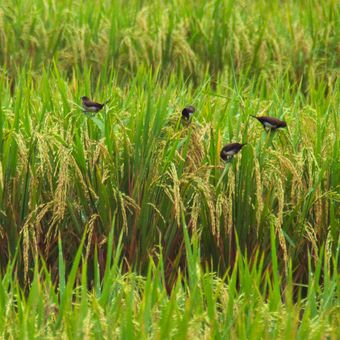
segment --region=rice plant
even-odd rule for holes
[[[82,254],[85,250],[85,234],[74,258],[70,272],[66,280],[65,271],[66,263],[63,251],[63,243],[60,238],[58,244],[59,272],[58,290],[43,258],[36,258],[32,269],[33,275],[29,293],[25,295],[17,280],[13,279],[14,262],[9,263],[0,283],[0,331],[3,336],[14,338],[119,338],[184,338],[191,336],[198,338],[207,338],[246,337],[250,339],[267,338],[305,337],[320,338],[337,338],[339,320],[339,274],[336,264],[339,254],[339,246],[335,256],[332,260],[328,257],[325,247],[321,249],[315,267],[309,254],[308,259],[310,273],[307,285],[309,294],[304,298],[299,294],[295,302],[291,300],[294,287],[291,261],[288,265],[285,291],[281,291],[281,280],[277,273],[279,259],[276,252],[275,226],[270,227],[273,270],[263,268],[264,258],[258,252],[251,264],[237,250],[235,266],[221,278],[214,273],[202,270],[197,234],[190,240],[187,228],[184,224],[185,251],[189,269],[185,276],[179,275],[170,295],[166,288],[163,257],[159,253],[153,258],[149,258],[148,269],[144,277],[131,270],[123,270],[124,265],[121,259],[123,249],[121,237],[113,251],[113,231],[109,234],[107,246],[107,260],[104,278],[99,281],[99,269],[98,254],[96,250],[93,264],[96,271],[93,283],[89,282],[88,263]],[[322,271],[324,285],[320,286]],[[90,284],[93,288],[88,290]]]
[[[207,1],[131,1],[127,7],[123,1],[4,1],[0,5],[0,331],[2,337],[25,338],[43,337],[102,338],[260,338],[336,338],[339,319],[340,156],[339,151],[339,48],[336,37],[339,8],[335,1],[289,1],[283,2],[215,0]],[[268,131],[253,116],[271,116],[286,122],[280,129]],[[221,159],[221,149],[228,143],[246,144],[234,156]],[[83,100],[83,96],[105,105],[96,112]],[[195,109],[187,120],[182,118],[182,109],[191,106]]]

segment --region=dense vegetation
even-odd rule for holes
[[[340,320],[340,220],[339,216],[340,186],[339,124],[340,84],[339,6],[336,1],[180,1],[105,1],[1,0],[0,8],[0,335],[8,337],[87,337],[225,338],[229,336],[240,338],[312,338],[337,337]],[[266,134],[259,123],[250,116],[255,114],[271,115],[286,120],[288,129]],[[83,94],[102,102],[109,98],[109,104],[97,115],[84,115],[80,99]],[[220,149],[228,142],[248,142],[231,163],[220,160]],[[197,108],[190,125],[181,122],[181,109],[189,103]]]

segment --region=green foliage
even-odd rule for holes
[[[287,279],[288,283],[286,293],[282,295],[277,279],[271,280],[272,273],[270,269],[262,270],[262,257],[257,256],[251,263],[237,251],[235,266],[221,279],[215,273],[202,270],[199,248],[195,236],[190,240],[185,228],[185,251],[190,264],[187,277],[179,276],[173,289],[169,295],[164,282],[164,261],[161,254],[150,258],[146,277],[140,276],[130,270],[123,270],[120,247],[113,251],[109,244],[107,250],[112,260],[105,270],[105,277],[96,289],[88,289],[88,267],[85,259],[79,260],[86,244],[81,243],[71,269],[79,269],[79,276],[68,275],[65,292],[57,297],[57,286],[53,284],[50,275],[42,258],[36,259],[29,294],[25,294],[17,281],[13,276],[13,263],[10,263],[0,282],[0,336],[19,338],[114,338],[121,337],[125,339],[146,338],[185,338],[189,336],[197,338],[215,338],[220,339],[245,337],[251,339],[266,338],[333,337],[338,330],[340,305],[337,291],[340,275],[334,259],[329,262],[324,249],[318,254],[319,258],[315,264],[310,266],[307,297],[301,299],[299,292],[296,304],[291,301],[292,278],[290,273]],[[278,263],[274,230],[272,227],[272,263]],[[322,268],[324,285],[320,285],[320,268]],[[61,243],[59,243],[59,253],[62,254]],[[337,258],[340,249],[338,244]]]
[[[264,75],[269,83],[273,74],[277,76],[287,73],[292,81],[302,82],[304,89],[308,82],[325,78],[335,79],[339,65],[337,27],[339,9],[335,0],[318,1],[314,0],[302,1],[289,0],[284,2],[260,0],[254,1],[216,0],[204,1],[186,0],[156,1],[130,0],[128,7],[124,0],[83,1],[56,0],[3,0],[0,4],[0,64],[5,66],[15,82],[15,75],[22,65],[30,65],[34,71],[40,71],[41,67],[57,62],[59,68],[71,76],[75,68],[86,74],[90,68],[98,78],[99,83],[104,84],[113,73],[119,75],[119,79],[132,80],[140,67],[160,71],[163,76],[170,76],[175,73],[191,78],[197,83],[203,80],[207,71],[215,81],[219,72],[230,71],[233,67],[237,74],[242,71],[255,76]]]
[[[74,1],[64,0],[4,1],[0,2],[0,331],[2,337],[27,338],[41,337],[100,338],[230,338],[318,338],[334,336],[339,319],[340,160],[339,129],[340,90],[337,27],[339,8],[335,1],[245,1],[223,0],[199,1],[136,1]],[[289,128],[267,134],[256,120],[250,117],[255,114],[271,115],[285,120]],[[230,142],[248,142],[231,163],[222,163],[219,154],[223,145]],[[84,114],[80,105],[83,94],[108,105],[97,115]],[[181,121],[181,109],[187,105],[195,105],[196,111],[190,124]]]
[[[294,281],[306,282],[308,274],[307,250],[316,258],[322,244],[327,244],[330,254],[334,253],[339,233],[337,210],[339,199],[339,138],[337,109],[339,102],[339,82],[327,94],[311,86],[309,96],[303,96],[300,88],[289,84],[288,80],[277,80],[277,87],[266,86],[266,93],[241,78],[231,88],[222,86],[234,80],[221,77],[215,91],[208,82],[195,89],[173,77],[165,85],[155,76],[140,69],[130,87],[120,87],[113,78],[104,88],[91,91],[98,100],[111,97],[109,105],[96,116],[85,116],[79,107],[79,97],[92,87],[90,81],[66,81],[55,68],[35,77],[23,71],[11,96],[9,83],[3,78],[1,115],[2,119],[1,188],[1,264],[3,269],[12,257],[20,238],[21,246],[18,256],[18,276],[28,283],[29,262],[37,256],[43,256],[54,275],[70,272],[70,262],[58,263],[58,234],[63,245],[63,254],[67,259],[75,257],[75,245],[80,243],[86,228],[90,240],[86,256],[98,258],[99,270],[90,265],[91,275],[105,272],[105,247],[115,217],[117,222],[111,243],[117,244],[122,231],[122,255],[130,266],[143,273],[147,272],[149,257],[161,243],[166,276],[170,286],[175,284],[178,268],[185,269],[187,261],[184,255],[183,221],[187,224],[189,234],[198,230],[202,258],[212,269],[222,273],[235,263],[235,236],[243,253],[253,256],[257,249],[266,252],[270,247],[270,226],[274,227],[280,243],[278,270],[284,274],[291,258]],[[288,129],[269,134],[249,115],[261,111],[287,120]],[[229,141],[249,142],[232,162],[225,165],[219,158],[220,148]],[[190,126],[181,123],[181,107],[192,102],[198,109]],[[264,267],[268,266],[271,256],[269,251],[264,260]]]

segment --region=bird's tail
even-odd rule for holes
[[[256,119],[258,119],[258,117],[254,115],[249,115],[252,117]]]

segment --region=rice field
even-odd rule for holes
[[[0,337],[14,339],[145,339],[340,339],[340,136],[339,119],[340,97],[340,46],[339,37],[340,7],[337,1],[172,0],[165,2],[153,0],[105,1],[37,0],[1,0],[0,8]],[[277,117],[288,126],[268,133],[252,115]],[[247,143],[238,153],[226,163],[221,157],[220,151],[227,143]],[[107,104],[97,113],[83,113],[82,96]],[[190,105],[196,109],[188,122],[182,118],[182,109]]]

